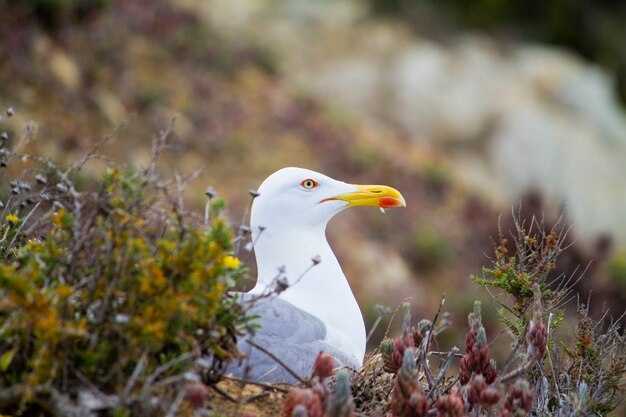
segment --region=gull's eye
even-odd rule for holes
[[[301,182],[300,186],[306,190],[311,190],[319,186],[319,183],[313,179],[306,179]]]

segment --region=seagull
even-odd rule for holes
[[[293,374],[308,377],[318,353],[323,352],[332,356],[336,365],[358,369],[362,366],[366,345],[366,333],[362,314],[341,267],[325,236],[326,227],[331,218],[348,207],[371,206],[383,209],[406,206],[405,199],[396,189],[381,185],[355,185],[336,180],[311,170],[293,167],[288,167],[275,172],[262,183],[252,204],[250,225],[258,273],[256,286],[248,292],[240,295],[242,302],[250,301],[250,313],[258,316],[257,323],[261,326],[251,335],[238,341],[238,347],[246,357],[241,362],[231,364],[227,371],[236,376],[259,382],[282,383],[295,383],[299,380]],[[276,291],[278,283],[283,291]],[[281,365],[274,358],[279,358]]]

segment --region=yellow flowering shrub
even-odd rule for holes
[[[78,192],[72,184],[50,172],[45,183],[19,193],[0,221],[0,324],[0,390],[23,384],[25,391],[36,392],[39,387],[55,387],[61,392],[72,394],[72,388],[92,384],[101,392],[121,398],[118,407],[125,410],[138,398],[144,398],[146,386],[163,396],[164,388],[151,387],[157,380],[180,377],[190,370],[199,372],[195,361],[203,357],[205,381],[217,380],[224,370],[226,362],[238,356],[235,337],[251,319],[228,291],[246,272],[238,258],[233,255],[233,231],[221,216],[224,202],[215,198],[211,203],[209,225],[194,222],[160,186],[156,186],[145,171],[126,174],[117,169],[109,169],[101,179],[98,192]],[[31,203],[41,205],[36,215],[17,203],[35,195],[47,197]],[[25,405],[24,398],[0,412],[14,412]]]

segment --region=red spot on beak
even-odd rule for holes
[[[383,197],[379,199],[379,207],[384,209],[402,206],[399,200],[392,197]]]

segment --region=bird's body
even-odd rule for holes
[[[332,355],[337,364],[346,365],[356,369],[362,364],[343,351],[326,342],[326,326],[321,320],[288,302],[277,297],[270,299],[262,299],[254,304],[249,313],[259,315],[258,323],[260,328],[251,339],[256,344],[266,349],[287,365],[290,369],[304,378],[310,374],[315,359],[318,353],[322,352]],[[232,366],[229,370],[234,375],[255,381],[290,383],[298,383],[297,379],[273,358],[250,344],[245,339],[239,342],[239,348],[247,356],[241,365]]]
[[[250,292],[242,296],[242,300],[258,299],[251,312],[259,315],[260,328],[252,338],[255,343],[270,351],[294,371],[303,376],[307,376],[318,353],[323,352],[333,355],[337,364],[358,368],[362,365],[366,341],[365,327],[359,307],[342,270],[326,239],[325,232],[327,223],[335,214],[350,206],[366,205],[386,208],[404,206],[404,199],[395,189],[383,186],[357,186],[338,181],[313,171],[297,168],[285,168],[275,173],[263,182],[253,203],[251,217],[251,226],[258,271],[257,283]],[[296,382],[295,378],[266,353],[255,348],[244,339],[238,345],[247,356],[243,363],[229,368],[231,373],[252,379],[274,382]],[[276,295],[259,299],[260,295],[270,293],[276,288],[277,278],[286,280],[287,288]]]

